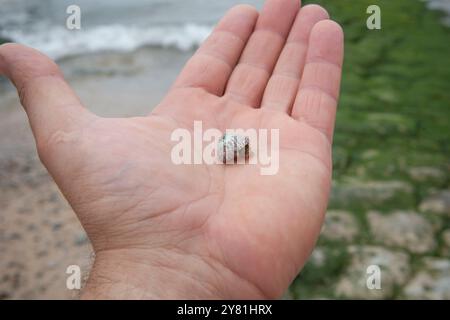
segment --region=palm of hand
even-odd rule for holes
[[[227,84],[218,80],[221,61],[211,61],[212,51],[205,54],[207,48],[217,49],[221,42],[213,36],[188,64],[172,90],[149,117],[122,119],[104,119],[87,113],[74,130],[53,130],[39,147],[41,157],[85,227],[97,253],[116,251],[147,257],[143,252],[164,252],[164,256],[174,255],[195,266],[185,270],[195,274],[194,267],[206,272],[217,272],[212,286],[221,290],[224,296],[233,291],[241,292],[241,297],[276,297],[282,293],[307,259],[318,235],[327,203],[331,176],[331,145],[332,117],[328,111],[313,112],[308,104],[312,100],[320,104],[334,93],[322,93],[330,87],[339,87],[335,83],[326,84],[320,75],[305,80],[306,67],[303,74],[304,98],[294,104],[270,97],[270,81],[257,93],[236,92],[244,85],[241,75],[232,75]],[[204,129],[217,128],[223,131],[229,128],[280,129],[280,168],[275,176],[262,176],[258,165],[174,165],[170,157],[173,144],[170,138],[173,131],[179,128],[193,129],[194,121],[202,121]],[[313,31],[308,55],[312,65],[317,62],[314,51],[323,54],[321,63],[332,68],[341,60],[340,38],[332,43],[336,52],[330,55],[329,45],[318,36],[329,38],[341,33],[330,21],[317,28],[315,41]],[[323,9],[312,7],[301,10],[296,23],[307,36],[315,23],[324,18]],[[218,27],[217,35],[238,17],[246,16],[249,24],[255,19],[247,7],[239,7],[230,13]],[[278,1],[269,1],[262,15],[269,16],[275,9],[286,10],[296,1],[287,1],[281,6]],[[204,82],[200,87],[190,82],[193,74],[203,70]],[[201,69],[202,60],[205,64],[217,63],[217,68]],[[241,56],[230,48],[225,56]],[[180,259],[168,259],[165,263],[172,264]],[[293,21],[287,23],[289,32]],[[238,84],[232,93],[233,82]],[[250,38],[249,33],[239,38]],[[311,72],[318,73],[316,65]],[[241,61],[247,56],[245,50]],[[25,99],[31,101],[29,93]]]

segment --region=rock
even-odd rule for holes
[[[399,114],[383,112],[384,113],[367,113],[366,118],[365,126],[367,126],[367,130],[371,130],[371,132],[375,132],[381,135],[404,134],[409,134],[413,133],[416,129],[416,122],[412,119],[406,116]]]
[[[428,182],[437,185],[442,185],[446,180],[446,175],[444,171],[440,169],[431,167],[414,167],[409,169],[409,174],[412,179],[413,180],[417,182],[423,183]]]
[[[432,300],[443,299],[447,300],[450,299],[450,260],[439,258],[425,257],[422,261],[423,269],[414,276],[404,288],[403,294],[406,298],[413,299],[434,299]]]
[[[345,170],[348,164],[349,158],[348,152],[345,148],[334,146],[333,147],[333,169],[337,171],[341,171]]]
[[[355,218],[351,213],[344,211],[332,211],[327,212],[325,221],[324,226],[322,232],[322,236],[326,239],[330,240],[345,241],[351,241],[357,236],[358,232],[358,226],[357,222]]]
[[[362,160],[371,160],[375,159],[379,156],[381,152],[379,150],[373,149],[369,149],[362,152],[361,157]]]
[[[283,295],[281,299],[282,300],[294,300],[294,298],[292,292],[289,291],[291,290],[287,290]]]
[[[321,267],[325,264],[326,260],[326,254],[322,248],[316,247],[318,248],[315,248],[310,257],[309,262],[315,266],[316,267]]]
[[[345,298],[358,299],[382,299],[391,298],[394,294],[395,288],[404,284],[407,280],[410,273],[409,257],[406,253],[388,250],[382,247],[368,246],[352,246],[348,249],[351,256],[351,262],[344,275],[338,282],[336,289],[337,295]],[[381,289],[369,289],[367,286],[367,278],[368,280],[367,268],[372,265],[377,265],[381,270]]]
[[[423,217],[415,212],[401,211],[397,211],[390,214],[383,214],[373,211],[368,213],[368,219],[372,233],[378,243],[381,243],[390,246],[400,247],[408,250],[413,253],[423,254],[432,250],[436,247],[436,244],[434,232],[432,224]]]
[[[445,190],[433,195],[424,200],[420,205],[420,211],[427,212],[441,214],[450,217],[450,190]]]
[[[442,236],[442,244],[441,255],[446,256],[450,256],[450,229],[447,229],[443,231]]]
[[[413,189],[411,185],[405,182],[399,181],[376,181],[366,182],[350,180],[343,183],[333,182],[333,187],[330,201],[330,205],[336,207],[342,207],[355,206],[355,204],[368,208],[373,208],[373,206],[391,202],[397,205],[406,205],[414,201]]]

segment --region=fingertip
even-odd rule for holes
[[[16,46],[21,46],[17,44],[12,42],[7,42],[0,45],[0,52],[2,52],[6,50],[10,50],[8,49],[13,48]]]
[[[280,34],[284,39],[288,35],[294,21],[300,9],[301,4],[299,0],[267,0],[265,3],[260,15],[258,22],[258,27],[262,29],[270,29]]]
[[[309,39],[312,29],[319,21],[329,19],[328,13],[325,9],[318,5],[306,5],[300,9],[299,13],[290,32],[288,41],[293,42],[301,42],[308,43]]]
[[[319,20],[325,20],[330,19],[330,16],[327,10],[321,6],[316,4],[309,4],[301,8],[300,14],[314,15],[315,16],[319,18]]]
[[[245,35],[251,34],[254,28],[259,15],[257,9],[250,5],[243,5],[245,4],[232,7],[226,14],[216,27],[216,31],[227,31],[240,36]]]
[[[344,32],[343,29],[340,24],[332,20],[322,20],[315,24],[313,28],[311,37],[327,37],[325,38],[330,39],[334,38],[335,42],[339,42],[343,41],[344,36]]]
[[[9,53],[18,45],[14,43],[8,42],[9,43],[4,43],[0,45],[0,74],[10,77],[9,76],[7,68],[8,62],[7,64],[7,59],[10,54]]]
[[[0,70],[16,84],[20,87],[24,82],[33,77],[45,75],[62,76],[60,69],[56,63],[44,54],[35,49],[16,43],[7,43],[0,46]]]
[[[316,23],[312,30],[309,42],[309,48],[308,59],[309,61],[316,60],[325,60],[331,63],[341,66],[343,62],[344,46],[344,32],[341,26],[336,22],[332,20],[323,20],[317,23]]]
[[[228,10],[228,14],[230,13],[243,14],[251,16],[258,16],[259,14],[258,10],[253,6],[248,4],[241,4],[233,6],[231,9]]]

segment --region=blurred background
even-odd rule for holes
[[[346,35],[346,59],[334,148],[334,180],[329,212],[319,243],[307,265],[286,294],[287,299],[373,298],[382,299],[450,299],[450,149],[450,0],[318,0],[303,2],[321,4],[343,25]],[[0,0],[0,42],[13,41],[36,47],[58,61],[67,78],[87,107],[104,116],[133,116],[147,114],[160,100],[186,61],[227,9],[238,3],[249,3],[261,8],[263,0],[130,0],[126,1],[112,0]],[[78,292],[66,290],[66,267],[79,264],[87,276],[92,259],[89,241],[70,208],[38,160],[30,130],[13,88],[5,79],[0,79],[0,299],[68,299],[77,297]],[[368,290],[366,284],[366,268],[374,263],[382,269],[381,290]],[[66,7],[76,3],[81,9],[81,30],[66,30]],[[366,8],[374,3],[381,7],[382,30],[368,30]]]

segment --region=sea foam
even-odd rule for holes
[[[189,24],[181,26],[156,26],[147,28],[121,25],[112,25],[98,26],[86,29],[76,30],[71,30],[61,27],[54,27],[44,30],[36,30],[32,32],[10,31],[2,35],[16,42],[24,44],[34,48],[48,55],[54,59],[59,59],[65,57],[101,51],[114,51],[125,52],[132,51],[144,46],[169,47],[184,51],[190,50],[200,45],[210,33],[213,28],[205,25]]]

